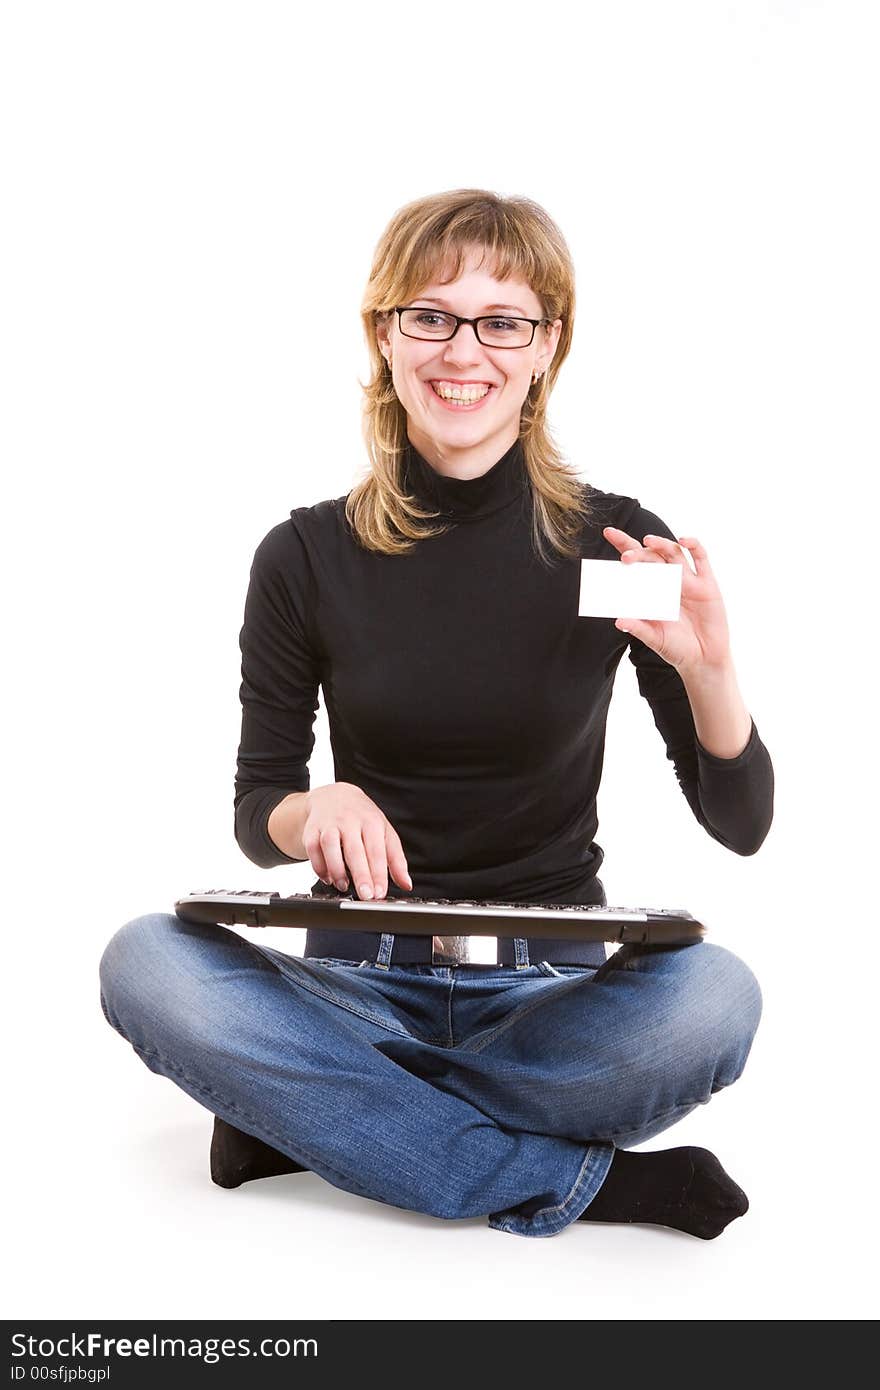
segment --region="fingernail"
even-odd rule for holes
[[[369,884],[365,883],[360,885],[359,890],[361,897],[365,899],[373,899],[373,892],[372,888]]]
[[[341,879],[336,879],[335,882],[335,886],[341,891],[345,891],[348,886],[347,880]]]

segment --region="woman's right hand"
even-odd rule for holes
[[[389,872],[399,886],[409,891],[413,887],[399,836],[379,807],[355,784],[338,782],[309,790],[303,834],[303,845],[316,874],[326,883],[333,883],[341,893],[348,889],[347,869],[361,899],[386,898]]]

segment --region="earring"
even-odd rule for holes
[[[532,376],[532,384],[537,383],[540,378],[542,374],[541,372],[535,371]]]

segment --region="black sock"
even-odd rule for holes
[[[215,1116],[210,1156],[211,1175],[213,1182],[225,1188],[234,1188],[250,1180],[308,1170],[271,1146]]]
[[[730,1221],[745,1214],[749,1206],[746,1195],[725,1171],[716,1157],[705,1148],[682,1147],[674,1149],[639,1153],[616,1149],[605,1181],[595,1197],[578,1219],[584,1221],[658,1224],[675,1228],[704,1239],[716,1238]]]

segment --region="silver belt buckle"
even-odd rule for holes
[[[469,963],[471,959],[471,936],[442,936],[434,935],[432,939],[432,965],[438,965],[455,966]]]

